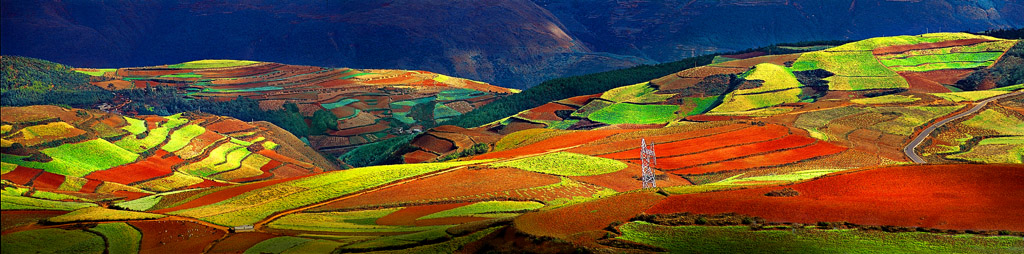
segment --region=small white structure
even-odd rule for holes
[[[653,170],[652,165],[656,165],[656,157],[655,152],[653,148],[653,143],[648,146],[645,139],[642,139],[641,147],[640,154],[641,152],[642,170],[642,175],[641,179],[643,182],[642,188],[646,189],[649,188],[656,188],[656,182],[655,175]]]

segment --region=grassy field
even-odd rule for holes
[[[297,213],[285,216],[273,221],[267,225],[271,228],[309,231],[328,232],[418,232],[438,228],[437,226],[418,227],[406,226],[400,226],[378,225],[374,222],[378,219],[401,209],[402,208],[385,208],[387,209],[366,210],[343,212]]]
[[[168,65],[167,64],[167,68],[178,69],[193,69],[214,68],[218,68],[233,67],[249,65],[254,64],[259,62],[255,61],[233,60],[200,60],[196,61],[192,61],[183,63]]]
[[[139,253],[140,243],[142,239],[142,234],[133,227],[125,223],[102,223],[88,230],[98,232],[104,236],[108,245],[108,253]]]
[[[494,167],[511,167],[541,173],[568,176],[580,176],[597,175],[619,171],[627,167],[625,163],[615,160],[566,152],[557,152],[504,162],[489,164]]]
[[[58,201],[36,198],[13,195],[9,195],[5,193],[0,201],[0,210],[56,210],[69,211],[89,207],[97,206],[92,203],[70,202]]]
[[[407,164],[365,167],[319,174],[254,190],[217,203],[205,206],[173,212],[174,214],[198,218],[218,224],[233,226],[251,224],[279,211],[300,207],[325,201],[343,195],[414,176],[463,165],[479,163],[484,161],[465,161],[458,162]]]
[[[160,148],[169,152],[175,152],[183,148],[189,144],[191,140],[200,135],[204,133],[207,130],[201,126],[197,125],[187,125],[172,132],[167,143]]]
[[[85,208],[79,209],[66,214],[54,217],[48,219],[49,222],[58,223],[86,222],[95,221],[110,221],[133,220],[141,220],[154,219],[166,217],[167,215],[128,211],[116,210],[99,207],[89,207]]]
[[[79,230],[67,230],[55,228],[49,228],[45,229],[40,229],[16,232],[3,235],[2,239],[3,253],[18,253],[18,250],[39,253],[105,253],[106,246],[103,239],[98,235]]]
[[[879,104],[902,103],[908,103],[918,101],[922,98],[915,97],[912,95],[894,95],[888,95],[868,98],[856,99],[850,100],[851,102],[859,104]]]
[[[985,144],[975,145],[965,152],[946,156],[947,158],[956,159],[982,163],[1004,163],[1019,164],[1024,163],[1024,142],[1018,137],[1013,137],[1017,140],[1005,140],[991,141]],[[985,141],[990,139],[985,139]]]
[[[306,243],[313,240],[312,239],[288,236],[282,236],[265,240],[257,244],[252,246],[243,253],[248,254],[277,253],[282,253],[289,249]]]
[[[986,99],[992,97],[1004,94],[1009,93],[1009,91],[986,90],[982,91],[967,91],[961,92],[939,93],[932,93],[930,94],[942,98],[946,100],[957,102],[968,101],[978,101]]]
[[[502,213],[526,211],[538,209],[544,206],[544,204],[530,201],[485,201],[435,213],[418,218],[419,220],[427,219],[451,217],[464,216],[470,216],[479,215],[487,218],[487,213]]]
[[[967,120],[962,122],[961,124],[972,127],[983,129],[991,130],[1004,135],[1014,135],[1019,136],[1024,135],[1024,120],[1009,116],[992,109],[988,109],[979,113]]]
[[[728,94],[723,98],[722,104],[709,111],[709,113],[717,113],[740,112],[757,109],[788,103],[799,102],[800,100],[801,89],[793,89],[783,90],[775,92],[751,94],[740,94],[736,92]]]
[[[147,131],[146,125],[144,120],[127,117],[123,117],[129,125],[122,127],[124,130],[128,131],[133,134],[136,135],[143,133]]]
[[[162,143],[167,139],[170,130],[166,127],[161,127],[150,130],[145,137],[141,139],[137,139],[134,135],[130,135],[118,140],[115,144],[133,153],[141,153]]]
[[[609,124],[651,124],[666,123],[676,118],[675,112],[679,110],[679,106],[673,105],[640,105],[628,103],[616,103],[594,112],[587,117],[591,120]]]
[[[421,232],[391,236],[387,236],[363,242],[353,244],[342,247],[344,249],[375,249],[411,245],[415,245],[421,242],[450,238],[451,236],[446,232],[446,228],[442,227]]]
[[[750,80],[761,80],[765,81],[762,86],[751,89],[743,89],[737,90],[734,92],[738,94],[759,93],[794,88],[800,87],[802,86],[791,71],[789,71],[786,67],[769,63],[763,63],[755,66],[752,72],[744,78]]]
[[[647,103],[655,103],[664,101],[674,95],[672,94],[654,94],[658,91],[649,85],[649,81],[643,83],[615,88],[604,92],[600,98],[616,102]]]
[[[625,224],[620,227],[623,235],[616,238],[661,247],[673,253],[872,253],[993,253],[1024,251],[1024,240],[1019,237],[983,237],[971,235],[951,235],[916,232],[900,233],[891,233],[875,231],[802,229],[752,231],[746,226],[709,227],[701,226],[663,226],[640,221]]]
[[[102,139],[96,139],[72,144],[67,144],[52,148],[44,149],[40,151],[53,159],[47,162],[24,161],[25,157],[5,154],[2,158],[3,162],[11,163],[34,168],[42,169],[52,173],[71,176],[82,177],[92,172],[126,164],[135,161],[138,155],[108,142]]]

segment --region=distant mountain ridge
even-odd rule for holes
[[[211,58],[253,60],[333,67],[418,69],[482,81],[506,87],[525,88],[549,79],[674,60],[715,51],[731,51],[783,42],[836,39],[862,39],[870,37],[945,31],[977,31],[1024,26],[1024,5],[1019,1],[884,1],[880,0],[838,1],[787,0],[783,1],[524,1],[442,1],[438,0],[398,2],[386,0],[354,1],[292,1],[278,6],[270,1],[128,1],[106,2],[84,1],[3,1],[1,50],[6,54],[41,58],[78,67],[144,66]]]

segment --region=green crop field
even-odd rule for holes
[[[925,43],[930,43],[953,40],[970,39],[978,39],[999,40],[995,38],[987,36],[976,35],[965,33],[931,33],[915,36],[903,36],[881,37],[877,37],[849,43],[829,49],[829,51],[843,51],[870,50],[881,47],[904,45],[909,45]]]
[[[232,168],[237,168],[243,158],[250,153],[245,147],[232,142],[228,142],[221,145],[210,151],[208,156],[197,162],[189,164],[179,168],[179,171],[198,176],[206,177],[213,174]]]
[[[913,134],[916,127],[922,126],[933,119],[949,114],[963,107],[961,104],[956,106],[926,106],[904,107],[882,107],[876,108],[877,111],[885,113],[898,113],[899,117],[891,120],[878,123],[869,128],[886,133],[905,136],[909,136]]]
[[[150,130],[144,138],[138,139],[133,135],[127,136],[116,142],[115,144],[133,153],[141,153],[162,143],[168,138],[169,129],[165,127],[161,127]]]
[[[137,135],[143,133],[147,131],[147,128],[144,120],[127,117],[123,117],[129,125],[123,127],[124,130],[128,131],[133,134]]]
[[[551,129],[536,128],[534,129],[528,129],[516,132],[506,135],[494,144],[494,151],[502,151],[517,148],[553,137],[573,132],[571,131],[563,131]]]
[[[378,219],[401,209],[402,208],[388,208],[384,209],[351,211],[345,212],[295,213],[284,216],[273,221],[268,224],[269,228],[325,232],[418,232],[437,228],[437,226],[416,227],[408,226],[400,226],[378,225],[374,222]]]
[[[967,120],[962,122],[961,124],[977,128],[991,130],[1003,135],[1012,135],[1019,136],[1024,135],[1024,121],[1015,117],[1009,116],[992,109],[988,109],[976,114],[976,115]]]
[[[800,100],[801,89],[793,88],[794,89],[783,90],[775,92],[751,94],[738,94],[737,91],[726,95],[723,99],[722,104],[712,109],[709,113],[715,113],[738,112],[762,108],[788,103],[799,102]]]
[[[1024,240],[1019,237],[991,237],[937,234],[919,232],[891,233],[878,231],[805,229],[752,231],[746,226],[725,226],[721,227],[703,226],[663,226],[640,221],[623,224],[620,228],[623,234],[616,238],[664,248],[673,253],[854,253],[995,253],[1024,251]]]
[[[478,215],[486,218],[488,213],[499,213],[520,212],[538,209],[545,206],[544,204],[531,201],[483,201],[464,206],[435,213],[418,218],[421,220],[428,219],[463,216],[473,216]]]
[[[1024,163],[1024,139],[1017,137],[1010,137],[1016,139],[1006,139],[984,142],[990,139],[985,139],[979,144],[972,147],[966,152],[946,156],[947,158],[964,160],[981,163],[1004,163],[1019,164]]]
[[[643,83],[615,88],[604,92],[600,98],[616,102],[647,103],[655,103],[664,101],[673,96],[673,94],[656,94],[657,90],[649,85],[649,81]]]
[[[77,72],[92,76],[103,76],[105,73],[110,72],[116,71],[118,69],[111,68],[107,68],[105,69],[95,69],[95,71],[94,71],[74,70]]]
[[[597,175],[619,171],[627,167],[625,163],[616,160],[573,153],[565,152],[556,152],[504,162],[489,164],[493,167],[512,167],[535,172],[566,176],[578,176]]]
[[[616,103],[603,108],[587,116],[590,120],[610,124],[655,124],[666,123],[677,118],[675,113],[680,109],[678,105],[642,105],[627,103]]]
[[[317,203],[333,198],[365,189],[375,187],[395,181],[440,170],[464,165],[480,163],[485,161],[471,161],[436,163],[406,164],[366,167],[330,172],[311,176],[254,190],[211,205],[177,211],[171,214],[174,214],[198,218],[218,224],[232,226],[252,224],[276,212]]]
[[[2,240],[3,251],[6,253],[17,253],[17,250],[39,253],[105,253],[106,246],[103,238],[98,235],[79,230],[67,230],[55,228],[47,228],[16,232],[3,235]]]
[[[765,81],[761,87],[750,89],[742,89],[734,91],[734,93],[739,94],[761,93],[764,92],[788,89],[801,87],[802,86],[791,71],[786,67],[769,63],[763,63],[755,66],[752,72],[744,78],[750,80],[761,80]]]
[[[47,221],[55,223],[89,222],[92,221],[109,221],[132,220],[141,220],[154,219],[166,217],[166,215],[139,212],[116,210],[99,207],[88,207],[73,211],[69,213],[47,219]]]
[[[88,230],[98,232],[104,236],[108,245],[108,253],[138,253],[139,251],[142,234],[133,227],[125,223],[102,223]]]
[[[171,133],[168,142],[160,148],[169,152],[175,152],[183,148],[189,144],[194,138],[204,133],[207,130],[201,126],[197,125],[187,125],[183,127],[176,130]]]
[[[441,101],[464,100],[478,97],[485,94],[485,93],[475,90],[462,88],[464,89],[456,89],[446,90],[439,92],[436,96],[436,100]]]
[[[902,103],[908,103],[918,101],[921,99],[916,97],[912,95],[897,95],[888,95],[868,98],[856,99],[850,100],[851,102],[859,104],[879,104]]]
[[[946,100],[957,102],[968,101],[978,101],[986,99],[992,97],[1008,93],[1010,91],[986,90],[983,91],[967,91],[961,92],[939,93],[932,93],[930,94],[942,98]]]
[[[132,153],[102,139],[95,139],[79,143],[67,144],[52,148],[43,149],[41,152],[51,157],[51,161],[47,162],[25,161],[25,157],[5,154],[2,158],[4,162],[16,164],[34,168],[42,169],[52,173],[80,177],[87,175],[92,172],[111,168],[133,162],[138,158],[138,154]]]
[[[443,104],[439,103],[437,103],[434,108],[433,111],[433,115],[435,119],[440,119],[452,117],[456,116],[461,115],[461,113]]]
[[[793,64],[792,68],[796,71],[803,71],[821,68],[841,76],[866,76],[887,77],[898,76],[898,74],[879,63],[870,51],[856,52],[842,52],[816,51],[802,54]]]
[[[252,246],[243,253],[248,254],[275,253],[281,253],[289,249],[303,244],[312,240],[312,239],[288,236],[281,236],[265,240],[257,244]]]
[[[167,65],[167,68],[178,69],[193,69],[214,68],[218,68],[235,67],[249,65],[254,64],[259,62],[255,61],[233,60],[211,60],[201,60],[169,65]]]
[[[358,99],[346,98],[345,98],[332,103],[322,103],[321,106],[329,110],[332,109],[348,105],[359,101]]]
[[[91,203],[70,202],[58,201],[14,195],[9,195],[5,193],[0,201],[0,210],[54,210],[69,211],[83,208],[96,206],[95,204]]]
[[[828,84],[830,90],[854,91],[857,90],[883,89],[904,88],[909,88],[909,83],[903,78],[899,76],[881,77],[859,77],[837,76],[831,76],[824,79],[829,82]]]
[[[583,118],[588,118],[589,115],[615,103],[603,100],[602,100],[593,100],[581,107],[571,114],[571,116]]]
[[[363,242],[356,243],[342,247],[344,249],[378,249],[392,247],[411,245],[415,245],[424,242],[450,238],[451,236],[446,232],[446,228],[438,228],[421,232],[383,237]]]

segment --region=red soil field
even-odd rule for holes
[[[88,174],[86,178],[104,181],[116,182],[129,185],[166,176],[173,174],[173,166],[185,161],[174,154],[170,154],[159,148],[156,153],[142,161],[137,162],[115,167],[107,170],[98,171]],[[170,155],[167,159],[163,157]]]
[[[206,129],[219,133],[231,133],[246,130],[253,129],[254,127],[245,122],[237,119],[225,117],[214,123],[204,126]]]
[[[602,95],[600,94],[590,94],[592,95],[587,95],[577,96],[561,100],[558,102],[565,104],[575,105],[579,107],[581,107],[587,103],[588,103],[590,99],[594,98],[598,98]]]
[[[340,200],[312,209],[311,211],[327,211],[378,205],[394,204],[410,202],[421,202],[438,201],[445,198],[457,200],[478,195],[538,187],[554,184],[560,181],[559,177],[510,168],[499,168],[495,169],[482,169],[478,170],[462,169],[380,190],[366,193],[352,198]],[[477,179],[473,181],[466,181],[466,179]]]
[[[447,225],[456,225],[465,223],[490,219],[490,218],[467,216],[457,216],[455,217],[436,218],[432,219],[418,220],[414,223],[419,226],[424,226]]]
[[[948,69],[946,70],[939,70],[924,72],[918,72],[917,74],[923,78],[937,82],[941,84],[954,84],[958,81],[970,75],[974,70],[970,69]]]
[[[951,47],[969,45],[991,41],[984,39],[963,39],[959,40],[953,40],[930,43],[923,43],[908,45],[904,45],[881,47],[873,49],[873,54],[878,55],[883,55],[887,54],[900,53],[913,50]]]
[[[414,146],[418,147],[424,150],[440,154],[446,153],[455,149],[456,148],[453,142],[433,136],[428,134],[417,137],[411,142]]]
[[[98,187],[102,184],[103,184],[103,181],[89,179],[78,192],[94,193]]]
[[[203,182],[191,185],[185,188],[186,189],[201,188],[214,187],[229,186],[229,184],[222,183],[205,179],[203,179]]]
[[[517,115],[519,117],[527,119],[536,120],[540,120],[557,121],[564,120],[557,116],[554,112],[558,110],[570,110],[575,111],[576,109],[568,106],[551,102],[553,103],[547,103],[538,107],[530,109]]]
[[[350,136],[368,133],[378,132],[387,130],[389,127],[389,122],[385,120],[378,120],[375,124],[371,125],[345,129],[334,131],[329,132],[330,135],[337,136]]]
[[[254,245],[258,244],[258,243],[271,238],[278,237],[278,235],[256,232],[244,232],[240,233],[232,234],[219,241],[210,249],[209,253],[242,253]]]
[[[5,210],[0,212],[0,227],[3,231],[17,226],[39,222],[39,221],[68,213],[70,211],[42,210]]]
[[[428,161],[437,158],[438,156],[434,154],[421,150],[417,150],[403,155],[403,159],[405,163],[418,163]]]
[[[784,149],[806,146],[815,143],[816,139],[803,136],[790,135],[783,138],[768,141],[715,149],[693,154],[689,154],[675,157],[659,158],[657,167],[663,169],[669,170],[689,167],[741,157]],[[634,163],[640,163],[637,159]]]
[[[616,221],[624,222],[662,200],[664,196],[649,192],[632,192],[609,197],[545,211],[527,213],[515,218],[513,225],[518,229],[526,233],[537,236],[548,236],[560,238],[587,231],[601,230]]]
[[[683,140],[667,143],[660,143],[654,144],[658,157],[664,157],[678,155],[695,153],[728,146],[765,141],[780,138],[789,134],[789,129],[785,126],[771,124],[762,127],[756,126],[709,136]],[[611,154],[599,155],[601,157],[616,159],[638,159],[640,155],[639,147],[631,150]],[[649,144],[655,143],[661,140],[657,139],[648,139]]]
[[[2,175],[2,179],[10,181],[15,184],[22,185],[28,185],[31,181],[44,172],[43,170],[18,166],[12,171]]]
[[[739,120],[750,119],[753,117],[747,116],[737,116],[715,115],[695,115],[691,116],[684,117],[685,120],[699,122],[722,121]]]
[[[43,172],[43,173],[36,177],[32,182],[32,186],[36,188],[43,189],[58,189],[64,182],[66,178],[64,175],[55,174],[47,172]]]
[[[256,152],[261,155],[265,156],[271,159],[280,161],[284,163],[291,164],[317,172],[322,172],[314,167],[312,164],[296,160],[290,157],[284,156],[272,150],[261,150]]]
[[[807,223],[844,221],[864,225],[886,225],[967,230],[1003,230],[1024,231],[1024,221],[1018,216],[1024,213],[1024,202],[1019,202],[1024,195],[1024,165],[990,165],[956,164],[952,165],[919,165],[881,168],[835,175],[794,185],[730,191],[671,196],[648,210],[647,213],[670,213],[687,212],[709,214],[733,212],[765,218],[769,221]],[[765,197],[765,193],[783,188],[792,188],[801,194],[793,197]]]
[[[544,124],[530,122],[516,118],[512,118],[509,124],[501,127],[494,131],[500,134],[505,135],[515,132],[528,129],[543,128],[548,127]]]
[[[611,135],[628,132],[634,130],[592,130],[588,131],[573,132],[550,138],[528,145],[519,148],[508,150],[490,153],[474,157],[474,159],[509,158],[511,157],[548,152],[550,150],[561,148],[565,148],[588,143],[605,138]]]
[[[376,224],[381,225],[404,226],[417,226],[416,219],[430,214],[460,207],[471,204],[473,202],[463,202],[461,203],[441,204],[406,207],[377,219]]]
[[[185,209],[193,208],[207,205],[222,201],[231,198],[249,191],[255,190],[260,188],[301,178],[300,176],[296,178],[280,179],[255,183],[239,185],[225,188],[224,189],[174,207],[152,211],[156,213],[167,213]]]
[[[224,236],[226,232],[189,221],[161,220],[155,221],[133,221],[128,223],[138,229],[142,234],[140,253],[201,253],[211,244]]]
[[[898,74],[908,81],[910,90],[917,92],[933,93],[950,92],[950,90],[939,83],[935,81],[926,78],[922,76],[917,73],[911,72],[901,72]]]
[[[720,133],[733,131],[751,127],[750,125],[742,124],[731,124],[699,130],[688,131],[656,136],[649,136],[645,137],[646,140],[657,141],[663,143],[714,135]],[[588,144],[584,146],[567,150],[571,152],[590,155],[604,154],[623,151],[636,146],[641,142],[641,137],[607,143]],[[615,135],[609,139],[617,139]]]
[[[112,194],[118,196],[127,198],[124,200],[128,201],[133,200],[147,196],[152,194],[136,192],[118,190],[111,193]]]
[[[609,188],[620,192],[640,189],[643,183],[640,181],[641,169],[639,165],[628,163],[629,167],[612,173],[590,176],[570,176],[571,179],[592,184],[603,187]],[[658,179],[656,184],[660,187],[666,187],[686,185],[692,185],[689,181],[673,174],[666,174],[656,171],[655,174],[664,175],[666,179]]]
[[[739,159],[710,164],[671,171],[671,173],[678,174],[703,174],[717,172],[737,170],[753,168],[783,165],[800,161],[838,153],[846,150],[847,148],[835,145],[825,142],[819,142],[812,145],[760,155],[751,156]]]

